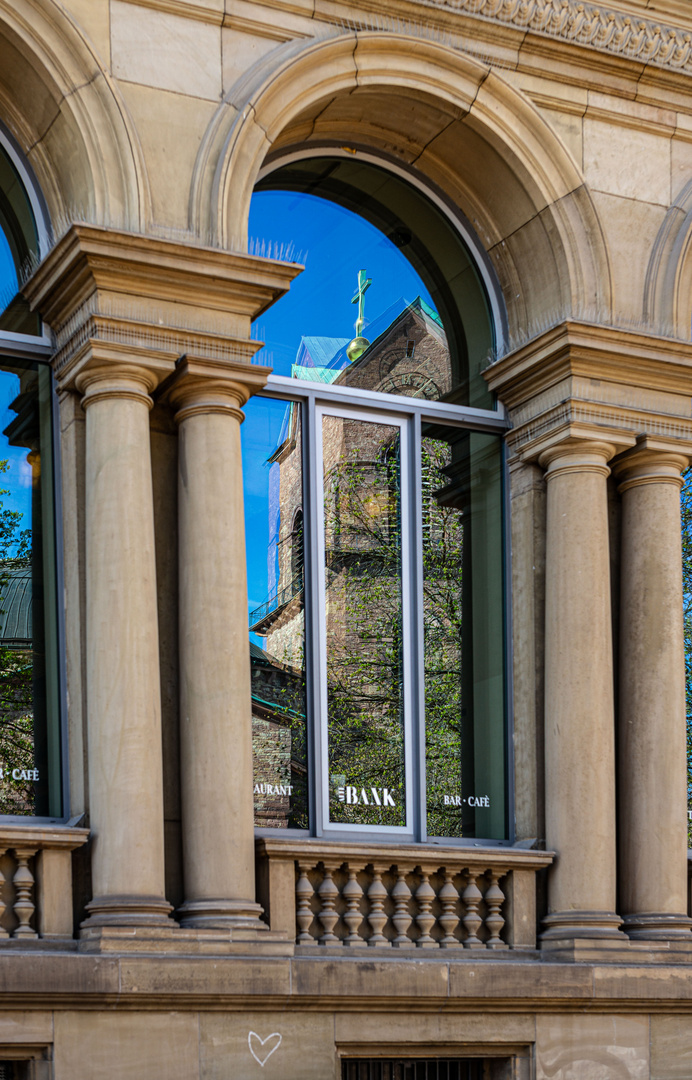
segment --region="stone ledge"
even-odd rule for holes
[[[413,1001],[419,1011],[464,1011],[475,1003],[505,1009],[559,1008],[564,1009],[642,1007],[669,1008],[671,1002],[692,1012],[692,980],[688,965],[607,964],[550,962],[500,959],[478,963],[446,957],[301,958],[244,956],[97,956],[64,951],[45,953],[27,949],[0,952],[0,1001],[6,1007],[23,1008],[40,1003],[62,1008],[76,1001],[82,1008],[115,1003],[124,1008],[215,1008],[252,1001],[284,1006],[289,1002],[310,1010],[338,1008],[342,1012],[367,1006],[369,1012],[408,1008]]]

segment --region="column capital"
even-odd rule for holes
[[[241,408],[253,394],[262,389],[272,369],[242,361],[208,359],[186,354],[177,361],[174,372],[161,387],[161,400],[168,401],[176,408],[175,421],[179,424],[192,416],[213,414],[232,415],[241,422],[245,418]]]
[[[546,481],[565,473],[596,473],[606,477],[610,474],[609,462],[623,446],[630,446],[634,440],[620,432],[601,431],[596,428],[573,425],[569,425],[566,430],[553,433],[535,446],[530,457],[546,470]]]
[[[81,351],[81,355],[71,367],[67,378],[62,380],[61,389],[75,390],[82,395],[82,404],[85,409],[96,401],[108,398],[134,399],[144,403],[150,409],[153,405],[151,393],[171,369],[172,363],[166,356],[154,355],[148,350],[137,350],[127,346],[105,345],[99,342],[89,342]]]
[[[692,456],[692,443],[666,439],[659,439],[649,436],[642,436],[637,441],[636,445],[621,455],[613,465],[613,471],[619,481],[618,490],[623,492],[637,486],[654,483],[669,483],[681,489],[683,482],[682,474],[687,467]]]

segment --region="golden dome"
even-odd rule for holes
[[[346,348],[346,353],[350,362],[353,362],[361,356],[371,344],[367,338],[359,335],[352,340]]]

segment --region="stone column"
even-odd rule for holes
[[[160,694],[152,487],[148,413],[152,403],[149,392],[158,380],[142,365],[122,363],[88,368],[76,378],[86,413],[86,549],[88,748],[93,894],[86,926],[111,925],[168,924],[171,907],[165,900]]]
[[[682,602],[682,564],[680,506],[681,471],[687,466],[689,447],[645,437],[618,461],[616,468],[622,500],[619,720],[619,895],[625,930],[632,938],[667,939],[692,938],[687,910],[687,794],[685,680]]]
[[[571,438],[544,451],[539,460],[546,469],[547,493],[545,673],[546,842],[558,855],[549,877],[549,909],[542,943],[579,938],[620,938],[620,918],[615,914],[616,884],[614,728],[611,613],[606,480],[610,471],[607,463],[617,449],[609,443]]]
[[[179,532],[181,727],[181,777],[185,902],[180,912],[182,926],[267,930],[255,897],[251,701],[243,493],[240,440],[241,406],[266,380],[267,370],[242,363],[211,363],[187,358],[179,366],[170,398],[177,408],[176,420],[179,425]]]

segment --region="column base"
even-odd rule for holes
[[[551,942],[579,939],[599,940],[604,939],[627,941],[627,937],[620,929],[623,920],[615,912],[601,911],[586,911],[569,910],[549,914],[543,921],[544,930],[540,937],[542,949]]]
[[[116,895],[114,896],[96,897],[85,907],[89,917],[81,924],[81,929],[87,929],[103,926],[121,926],[126,927],[149,926],[161,926],[172,927],[176,925],[170,917],[174,907],[163,898],[155,896],[144,896]]]
[[[246,929],[265,932],[270,929],[261,918],[263,910],[260,904],[249,901],[222,899],[200,899],[185,902],[178,910],[177,914],[181,927],[203,929]]]
[[[692,919],[683,914],[667,913],[642,913],[623,916],[623,929],[631,940],[674,941],[692,941]]]
[[[71,943],[83,954],[103,954],[193,957],[212,956],[293,956],[295,950],[293,938],[289,940],[287,934],[268,930],[261,932],[246,928],[204,929],[182,928],[169,919],[169,926],[139,926],[135,927],[113,926],[94,926],[82,930],[79,942]]]

